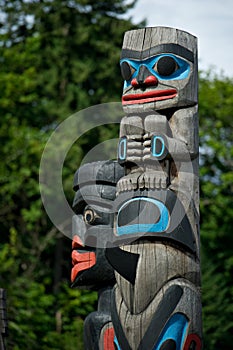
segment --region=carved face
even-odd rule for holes
[[[114,272],[107,260],[105,256],[105,250],[99,242],[107,234],[111,237],[113,230],[114,214],[111,209],[111,205],[115,199],[116,193],[116,183],[123,174],[123,169],[117,162],[111,161],[105,162],[95,162],[87,164],[78,169],[75,176],[75,181],[74,188],[76,192],[73,205],[76,214],[73,218],[72,262],[73,266],[71,274],[71,280],[74,287],[84,287],[90,289],[97,289],[109,286],[114,285],[115,281]]]
[[[91,199],[88,204],[79,202],[78,205],[81,205],[82,209],[73,218],[73,231],[74,233],[72,245],[72,262],[73,266],[71,274],[71,280],[74,286],[82,287],[86,287],[89,289],[97,289],[106,285],[113,285],[115,280],[113,270],[106,259],[105,256],[104,248],[97,248],[89,245],[86,241],[86,234],[89,234],[89,238],[92,242],[97,239],[102,230],[106,228],[112,230],[113,220],[113,213],[108,213],[108,210],[101,207],[101,202],[98,206],[98,198],[92,203]],[[92,186],[89,186],[90,191]]]
[[[151,110],[159,110],[176,107],[182,107],[194,105],[197,101],[197,74],[196,51],[196,38],[186,32],[164,27],[155,27],[136,30],[126,32],[124,40],[120,64],[122,76],[124,80],[124,86],[122,98],[122,104],[124,109],[127,113]]]

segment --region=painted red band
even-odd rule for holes
[[[104,333],[104,350],[115,350],[114,341],[114,329],[112,328],[108,328]]]
[[[74,265],[81,262],[91,262],[96,260],[96,257],[95,252],[79,252],[75,250],[73,250],[72,253],[72,261],[73,265]]]
[[[141,103],[157,101],[169,99],[174,98],[177,94],[177,93],[176,89],[169,89],[165,90],[159,90],[149,91],[144,93],[134,94],[123,95],[122,99],[122,103],[123,105],[134,104],[141,104]]]
[[[71,282],[75,282],[74,281],[77,276],[79,272],[86,270],[90,268],[96,264],[96,256],[95,252],[86,252],[80,253],[76,251],[72,251],[72,261],[73,267],[71,271]]]

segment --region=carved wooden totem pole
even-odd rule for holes
[[[123,169],[117,162],[111,161],[100,161],[83,165],[77,171],[74,178],[74,189],[76,192],[73,204],[74,210],[76,214],[73,218],[73,225],[72,260],[73,266],[71,274],[72,287],[83,288],[98,291],[98,310],[88,315],[84,324],[84,338],[85,350],[114,350],[114,333],[111,321],[111,302],[112,288],[115,283],[115,278],[113,269],[109,264],[104,254],[105,250],[102,243],[97,241],[107,232],[110,237],[113,233],[114,212],[111,207],[116,195],[116,183],[123,175]]]
[[[189,33],[176,29],[164,27],[155,27],[129,31],[125,33],[120,64],[124,83],[122,103],[126,116],[121,120],[118,158],[126,173],[117,183],[116,215],[115,220],[114,235],[120,246],[117,253],[115,249],[107,249],[106,256],[115,271],[116,284],[114,288],[111,315],[115,334],[114,338],[115,348],[121,350],[202,350],[202,335],[200,289],[199,227],[198,137],[197,90],[198,86],[197,67],[197,39]]]

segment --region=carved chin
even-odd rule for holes
[[[122,97],[122,104],[123,106],[139,104],[147,103],[151,102],[169,100],[167,99],[172,99],[177,96],[177,90],[173,88],[172,89],[156,90],[148,91],[141,93],[132,93],[124,94]]]

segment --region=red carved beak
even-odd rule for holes
[[[73,250],[71,255],[72,259],[72,263],[73,267],[71,271],[71,282],[74,282],[78,274],[82,271],[89,269],[96,264],[96,256],[95,252],[83,251],[83,253],[80,249],[80,251],[74,250],[77,249],[83,248],[83,244],[79,237],[76,234],[73,238],[72,245]]]

